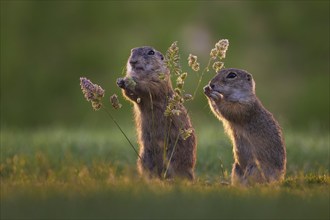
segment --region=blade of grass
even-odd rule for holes
[[[195,98],[197,90],[198,90],[201,83],[203,77],[206,71],[207,72],[209,71],[209,67],[211,63],[212,59],[211,57],[208,62],[208,65],[204,68],[198,81],[197,87],[196,88],[193,94],[193,99]]]
[[[178,142],[180,136],[180,132],[181,128],[180,127],[179,132],[175,141],[170,157],[167,164],[166,169],[164,173],[164,179],[166,178],[169,167],[173,156],[176,148],[176,146]]]
[[[129,139],[118,123],[111,114],[109,110],[103,105],[103,108],[108,115],[116,125],[118,129],[119,129],[126,139],[132,148],[140,159],[142,160],[142,159],[139,154],[138,152]]]

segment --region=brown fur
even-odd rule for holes
[[[233,145],[234,162],[231,177],[233,185],[240,184],[247,185],[255,183],[269,183],[275,181],[279,181],[283,179],[286,171],[286,152],[281,130],[280,126],[273,117],[271,113],[265,109],[255,94],[255,84],[252,75],[243,70],[235,69],[223,69],[210,81],[209,85],[204,87],[204,93],[208,98],[211,109],[218,119],[222,121],[226,132],[232,141]],[[237,75],[232,78],[228,77],[231,72]]]
[[[179,134],[179,129],[185,129],[192,128],[191,122],[186,110],[182,104],[178,107],[182,112],[179,116],[175,115],[166,117],[164,115],[168,100],[174,93],[170,78],[170,73],[165,64],[163,55],[151,47],[141,47],[132,49],[127,65],[127,74],[125,78],[121,78],[117,80],[118,86],[123,89],[123,93],[126,98],[134,104],[134,113],[140,151],[140,155],[143,160],[138,159],[138,169],[141,174],[145,173],[149,176],[156,176],[160,177],[165,170],[176,140]],[[167,178],[176,176],[194,179],[194,169],[196,158],[196,139],[194,131],[191,136],[184,141],[180,134],[167,174]],[[164,150],[164,142],[167,135],[168,137],[168,144],[166,152],[166,161],[163,160]],[[136,86],[130,86],[130,78],[136,82]],[[159,79],[160,74],[165,74],[165,79]],[[151,50],[155,54],[148,54]]]

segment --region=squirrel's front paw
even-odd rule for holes
[[[204,87],[203,90],[205,95],[208,96],[209,96],[209,95],[211,91],[211,89],[209,85],[208,85]]]
[[[131,77],[127,77],[123,78],[119,78],[117,79],[117,83],[118,87],[119,87],[126,90],[127,89],[132,90],[130,91],[134,91],[136,84],[135,80]]]
[[[117,82],[117,86],[120,88],[125,89],[125,82],[124,78],[118,78],[116,84]]]
[[[212,98],[215,102],[219,102],[223,99],[223,95],[220,93],[216,91],[212,90],[210,94],[211,100]]]
[[[219,101],[223,98],[222,94],[217,91],[214,90],[209,86],[208,85],[203,88],[204,90],[204,94],[211,99],[217,102],[218,101]]]

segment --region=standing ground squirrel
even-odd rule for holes
[[[134,112],[141,158],[138,159],[138,169],[141,174],[145,173],[150,176],[161,176],[167,168],[167,162],[170,158],[175,145],[175,149],[165,177],[170,178],[176,176],[194,179],[194,168],[196,160],[196,139],[194,130],[192,130],[191,136],[184,140],[180,133],[180,129],[186,129],[193,128],[190,119],[184,106],[180,104],[176,107],[182,113],[178,115],[164,116],[165,109],[168,103],[168,99],[172,97],[174,93],[170,78],[170,72],[164,62],[164,56],[154,48],[146,46],[132,49],[127,64],[127,73],[125,78],[118,78],[117,84],[123,91],[124,96],[130,101],[134,103]]]
[[[204,87],[204,92],[208,99],[210,107],[218,119],[222,121],[225,129],[233,144],[234,163],[231,176],[232,184],[236,185],[240,184],[245,185],[249,185],[255,183],[269,183],[275,181],[279,181],[283,179],[286,171],[286,152],[281,130],[279,125],[273,117],[271,113],[265,109],[255,94],[255,83],[251,74],[243,70],[231,68],[221,70],[210,82],[208,85]]]

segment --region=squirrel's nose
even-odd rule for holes
[[[215,85],[211,83],[210,82],[209,87],[212,89],[216,88],[215,87]]]
[[[137,64],[139,62],[136,60],[130,60],[129,63],[133,66]]]

